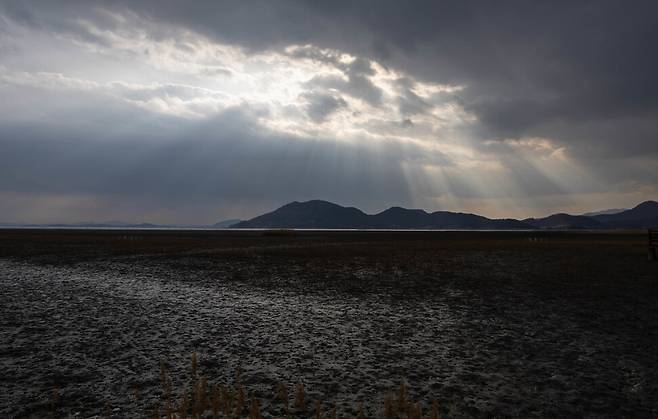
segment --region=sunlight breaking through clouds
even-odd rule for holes
[[[152,112],[186,118],[208,118],[225,110],[242,106],[257,111],[253,113],[261,125],[275,132],[294,135],[299,138],[327,138],[350,141],[393,141],[410,142],[429,151],[436,150],[443,156],[459,159],[467,154],[451,133],[476,121],[475,117],[463,109],[453,95],[466,87],[416,81],[409,75],[388,68],[375,61],[335,50],[306,45],[289,45],[278,50],[250,52],[234,46],[218,43],[186,30],[171,27],[164,31],[136,15],[124,15],[100,9],[100,13],[109,20],[104,29],[87,20],[79,19],[74,22],[83,33],[64,34],[58,36],[92,53],[121,62],[128,58],[152,69],[145,77],[133,73],[131,81],[115,80],[110,81],[94,80],[92,72],[86,72],[87,79],[60,72],[13,72],[3,68],[0,80],[5,83],[48,89],[91,90],[120,99],[130,104]]]
[[[225,216],[251,215],[291,199],[326,198],[376,211],[389,204],[478,212],[490,216],[520,216],[534,214],[537,207],[575,207],[575,196],[599,196],[612,187],[620,202],[629,184],[637,194],[650,195],[655,189],[643,168],[620,169],[604,178],[596,159],[586,160],[589,137],[581,143],[577,130],[571,143],[563,139],[562,125],[541,126],[534,131],[510,118],[510,110],[531,120],[542,112],[556,112],[532,102],[514,102],[516,92],[504,89],[504,100],[496,102],[497,87],[483,93],[467,79],[432,77],[397,60],[351,50],[312,37],[299,43],[289,40],[254,45],[232,42],[190,25],[161,19],[137,9],[93,5],[62,11],[45,6],[27,13],[0,7],[0,94],[9,99],[0,105],[0,126],[7,162],[5,176],[16,181],[4,190],[24,197],[38,193],[40,182],[7,166],[45,145],[38,133],[46,133],[62,143],[73,142],[71,156],[85,151],[100,159],[100,152],[120,156],[102,172],[90,175],[85,190],[63,190],[75,202],[103,201],[122,192],[107,179],[124,179],[141,172],[140,163],[164,172],[163,182],[170,182],[184,201],[189,191],[217,192],[204,209],[210,214],[221,209],[220,200],[238,200],[232,182],[243,185],[245,201],[259,195],[257,182],[236,181],[228,168],[212,179],[200,179],[202,154],[216,153],[216,164],[230,167],[237,155],[245,169],[242,178],[271,163],[279,177],[259,180],[260,186],[280,191],[280,200],[246,204]],[[163,150],[178,145],[195,157],[175,164],[149,161],[160,143]],[[69,161],[62,151],[67,170],[53,170],[52,176],[62,173],[83,176],[74,171],[86,165],[80,160]],[[123,149],[104,150],[109,140],[122,145]],[[30,140],[18,140],[16,133],[35,132]],[[325,179],[342,170],[354,176]],[[157,200],[165,201],[170,187],[164,188]],[[133,173],[118,176],[128,162]],[[655,161],[647,156],[644,168],[655,167]],[[215,173],[208,158],[206,172]],[[436,73],[452,71],[437,65]],[[61,184],[75,184],[62,175]],[[204,211],[196,201],[195,215]],[[634,156],[623,167],[633,167]]]
[[[261,110],[259,121],[269,129],[301,136],[340,138],[348,140],[364,136],[371,139],[396,138],[403,140],[448,140],[445,130],[455,129],[473,122],[475,118],[463,109],[451,95],[462,90],[464,86],[439,85],[415,80],[410,76],[385,67],[377,62],[335,50],[317,48],[312,45],[290,45],[277,50],[250,53],[240,48],[215,42],[186,30],[170,28],[164,33],[136,15],[124,15],[101,10],[111,28],[101,28],[87,20],[75,20],[76,24],[83,34],[60,35],[86,50],[121,63],[125,60],[136,61],[152,70],[144,75],[134,74],[127,80],[104,81],[93,78],[94,72],[86,72],[86,78],[61,72],[19,72],[3,71],[2,82],[46,88],[91,89],[121,98],[134,105],[155,112],[190,118],[208,117],[231,107],[244,105]]]
[[[465,88],[421,82],[369,59],[357,57],[335,50],[318,48],[312,45],[290,45],[274,51],[249,52],[237,47],[218,43],[187,30],[171,27],[165,32],[140,16],[99,9],[98,13],[104,18],[104,28],[90,20],[78,19],[73,22],[75,29],[57,36],[91,52],[119,63],[129,60],[132,67],[136,62],[150,69],[143,76],[132,74],[129,80],[94,80],[94,72],[86,72],[86,78],[62,72],[12,72],[5,68],[1,79],[6,83],[24,84],[44,88],[94,89],[122,98],[132,104],[156,112],[190,118],[206,117],[234,106],[245,105],[262,109],[260,122],[271,129],[296,135],[348,139],[357,137],[437,140],[445,128],[454,128],[473,121],[474,117],[459,106],[450,95]],[[20,44],[20,38],[15,38],[22,50],[29,46]]]

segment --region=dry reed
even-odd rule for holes
[[[233,385],[220,383],[210,384],[207,378],[199,373],[199,359],[195,352],[191,358],[190,376],[188,384],[179,396],[174,397],[172,389],[173,385],[168,369],[164,361],[160,361],[160,383],[162,387],[162,400],[147,413],[139,416],[161,419],[198,419],[211,417],[215,419],[237,419],[245,417],[249,419],[261,419],[263,411],[258,396],[252,392],[248,394],[241,381],[241,373],[238,368]],[[307,412],[305,385],[300,382],[295,385],[294,404],[294,412],[290,411],[289,386],[283,383],[278,384],[270,401],[268,416],[272,416],[272,412],[278,410],[280,417],[287,419],[299,418],[338,419],[339,415],[335,406],[329,410],[323,410],[323,400],[315,400],[314,411]],[[428,406],[427,415],[424,415],[421,403],[411,398],[407,384],[402,381],[396,394],[388,393],[384,398],[380,417],[387,419],[441,419],[440,405],[436,400]],[[57,387],[52,390],[50,410],[55,417],[60,401],[60,392]],[[356,417],[347,416],[352,419],[367,419],[367,410],[361,402],[358,406]],[[132,387],[134,400],[142,399],[140,388],[136,385]],[[112,414],[110,404],[105,403],[105,416],[109,418]]]
[[[296,408],[301,411],[305,411],[305,397],[304,384],[299,382],[296,386],[295,405]]]

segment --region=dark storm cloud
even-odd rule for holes
[[[396,1],[266,2],[195,2],[191,4],[167,1],[149,1],[122,3],[156,18],[190,27],[212,36],[258,49],[272,48],[279,45],[312,43],[321,47],[339,48],[401,68],[422,79],[469,86],[461,95],[465,105],[477,114],[484,125],[483,137],[532,135],[534,129],[557,122],[581,123],[619,118],[640,114],[656,119],[658,107],[658,42],[658,1],[597,1],[553,1],[549,2],[426,1],[402,2]],[[614,149],[635,138],[630,131],[626,139],[601,142],[600,146]],[[367,92],[370,88],[357,78],[351,88]]]
[[[654,119],[658,110],[658,42],[658,1],[566,1],[538,2],[516,1],[497,2],[479,1],[350,1],[310,2],[289,0],[279,1],[200,1],[190,2],[143,0],[131,1],[96,2],[104,9],[129,11],[147,16],[154,20],[183,26],[221,40],[260,50],[280,47],[290,44],[312,44],[354,53],[361,57],[374,58],[426,80],[468,86],[460,95],[466,108],[476,113],[484,125],[482,136],[492,138],[532,135],[535,129],[558,122],[581,123],[619,118],[640,114]],[[110,28],[114,23],[86,2],[65,1],[55,7],[51,2],[17,2],[6,2],[4,9],[10,16],[37,25],[51,24],[61,29],[76,30],[83,36],[94,36],[64,17],[71,13],[91,19]],[[368,71],[367,59],[348,69],[349,82],[319,78],[316,82],[347,90],[375,105],[382,96],[363,75]],[[613,140],[599,144],[613,149],[622,146]]]

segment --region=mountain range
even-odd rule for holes
[[[512,219],[493,219],[475,214],[445,211],[427,212],[421,209],[408,209],[396,206],[376,214],[369,215],[354,207],[344,207],[324,200],[312,200],[304,202],[292,202],[270,212],[245,221],[237,219],[224,220],[211,225],[165,225],[145,223],[127,223],[115,221],[68,224],[0,224],[0,227],[21,228],[118,228],[135,229],[190,228],[195,229],[261,228],[334,229],[466,229],[470,230],[577,229],[591,230],[598,229],[625,229],[658,228],[658,201],[646,201],[630,209],[606,210],[578,215],[559,213],[542,218]]]
[[[231,228],[287,228],[310,229],[490,229],[498,230],[527,229],[600,229],[645,228],[658,226],[658,202],[646,201],[633,208],[615,213],[609,210],[600,212],[595,215],[573,215],[561,213],[542,218],[528,218],[523,220],[507,219],[492,219],[474,214],[444,211],[429,212],[419,209],[407,209],[399,207],[392,207],[380,213],[369,215],[354,207],[344,207],[330,202],[319,200],[313,200],[304,202],[292,202],[266,214],[232,225]]]

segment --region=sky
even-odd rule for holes
[[[231,218],[248,219],[294,200],[323,199],[375,213],[392,206],[472,212],[491,217],[523,217],[627,207],[658,197],[658,7],[657,1],[359,1],[215,1],[122,0],[112,1],[64,1],[0,0],[0,222],[26,223],[105,221],[205,224]]]

